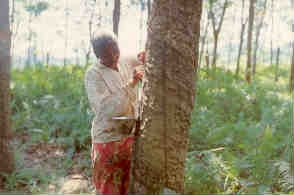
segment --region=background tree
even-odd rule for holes
[[[69,22],[70,10],[68,2],[68,0],[65,0],[65,7],[64,12],[65,16],[64,31],[65,32],[64,39],[64,60],[63,65],[65,66],[67,63],[67,53],[68,47],[69,31],[68,33],[69,29]]]
[[[255,18],[256,24],[255,41],[255,45],[253,55],[253,60],[252,75],[254,76],[256,72],[257,60],[257,52],[259,48],[259,41],[261,30],[264,24],[264,19],[266,14],[267,6],[267,0],[259,0],[261,1],[257,1],[256,6],[256,20]]]
[[[209,0],[209,17],[211,20],[213,32],[214,42],[213,57],[212,62],[212,66],[216,69],[217,57],[218,41],[225,15],[227,9],[229,5],[229,1],[228,0],[224,0],[224,2],[221,0]]]
[[[37,36],[36,35],[33,31],[32,28],[32,24],[34,17],[36,17],[40,16],[43,12],[49,8],[49,3],[45,1],[40,1],[36,2],[31,0],[27,1],[23,1],[26,12],[29,14],[28,21],[28,41],[27,56],[27,60],[26,64],[29,65],[32,63],[32,59],[31,59],[33,55],[36,55],[36,40],[34,46],[32,45],[33,41],[33,38]]]
[[[240,40],[239,46],[237,60],[236,70],[235,73],[237,77],[239,75],[240,67],[240,62],[242,51],[244,39],[244,35],[246,27],[248,20],[247,18],[245,21],[244,14],[244,10],[245,4],[244,0],[242,0],[241,17],[241,25],[240,38],[239,42]]]
[[[139,194],[158,194],[162,193],[163,188],[169,188],[179,193],[184,193],[184,171],[190,123],[190,118],[194,103],[195,93],[195,80],[198,63],[198,48],[200,29],[200,23],[202,4],[201,0],[195,1],[179,0],[175,1],[163,0],[154,0],[153,5],[148,33],[147,50],[147,61],[145,69],[145,76],[143,80],[143,98],[141,113],[141,124],[139,134],[135,139],[131,176],[132,174],[129,192]]]
[[[273,65],[273,54],[274,56],[273,52],[274,54],[273,47],[273,40],[274,24],[274,0],[271,0],[271,34],[270,39],[271,37],[270,44],[270,65]]]
[[[276,62],[275,65],[275,82],[278,82],[279,76],[279,70],[280,56],[280,48],[277,48]]]
[[[114,0],[113,18],[113,32],[118,36],[119,29],[120,15],[121,0]]]
[[[290,90],[293,91],[294,89],[294,40],[293,35],[292,37],[292,44],[291,42],[292,47],[292,51],[291,66],[290,81]],[[292,19],[292,35],[294,34],[294,16]],[[291,0],[292,9],[293,11],[292,13],[294,13],[294,4],[294,0]]]
[[[0,165],[0,173],[11,173],[14,168],[14,163],[12,154],[9,150],[10,118],[10,109],[9,105],[10,99],[10,36],[9,13],[9,0],[1,0],[0,3],[0,160],[1,158]],[[0,184],[2,179],[1,180],[2,174],[0,177]]]
[[[147,7],[148,19],[151,14],[151,3],[152,5],[151,0],[147,0]]]
[[[204,52],[204,48],[205,46],[208,33],[209,25],[210,25],[210,21],[208,16],[209,16],[208,12],[206,10],[206,15],[202,14],[202,18],[204,17],[205,19],[200,21],[202,21],[202,26],[205,26],[202,30],[200,34],[200,41],[201,39],[200,46],[199,63],[198,63],[199,65],[198,70],[200,69],[202,61],[202,59]],[[205,10],[204,8],[203,10]],[[204,4],[203,5],[204,7]]]
[[[247,58],[246,75],[246,79],[249,84],[251,81],[251,74],[252,70],[251,69],[252,59],[251,55],[252,51],[252,35],[254,20],[254,14],[255,0],[250,0],[249,11],[249,21],[248,30],[247,47]]]

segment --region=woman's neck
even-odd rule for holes
[[[117,65],[112,65],[114,64],[109,63],[106,61],[101,60],[100,62],[102,62],[100,63],[107,67],[113,70],[118,71],[118,69]]]

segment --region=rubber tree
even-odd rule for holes
[[[120,16],[121,0],[114,0],[113,18],[113,31],[118,37],[119,29]]]
[[[194,106],[196,75],[198,64],[198,51],[200,28],[200,21],[202,9],[202,0],[189,1],[183,0],[172,1],[168,0],[154,0],[149,21],[147,42],[146,47],[146,55],[145,74],[142,85],[143,91],[140,115],[140,127],[136,133],[132,157],[131,176],[129,191],[130,194],[162,194],[162,191],[169,189],[180,194],[184,192],[184,171],[188,142],[191,114]]]
[[[14,162],[12,153],[9,149],[10,126],[10,108],[9,106],[10,98],[10,46],[11,42],[10,37],[9,11],[9,0],[1,0],[0,3],[0,160],[0,173],[11,173],[14,168]],[[1,180],[2,174],[0,177],[0,184],[2,179]]]
[[[252,36],[253,32],[254,16],[254,12],[255,4],[256,0],[250,0],[249,11],[249,19],[248,30],[247,47],[247,58],[246,75],[246,79],[249,84],[251,81],[252,69],[251,71],[252,59]]]
[[[262,0],[264,1],[258,1],[256,5],[256,18],[255,16],[256,26],[255,41],[255,45],[253,55],[253,60],[252,75],[254,76],[256,72],[257,60],[257,54],[259,47],[259,42],[261,30],[264,24],[264,19],[266,14],[267,8],[267,0]]]
[[[241,26],[240,37],[240,41],[238,51],[237,61],[235,75],[238,76],[240,71],[240,63],[242,51],[243,48],[244,38],[245,31],[248,20],[244,18],[244,11],[245,3],[244,1],[246,0],[242,0],[241,17]]]
[[[213,33],[214,43],[213,56],[212,61],[212,65],[215,70],[216,67],[217,59],[217,55],[218,43],[219,37],[224,19],[226,11],[230,4],[231,4],[229,0],[209,0],[209,17],[211,20],[212,27]]]

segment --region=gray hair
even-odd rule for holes
[[[91,41],[94,52],[97,58],[101,58],[101,57],[103,54],[106,47],[109,43],[113,43],[118,45],[117,39],[116,35],[112,32],[107,30],[98,30],[100,31],[96,31],[93,35]]]

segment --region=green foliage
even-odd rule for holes
[[[49,7],[49,3],[44,1],[40,1],[35,4],[29,4],[25,5],[25,10],[30,13],[34,14],[36,16],[40,16],[42,12],[48,9]]]
[[[218,69],[214,81],[209,78],[211,74],[201,70],[197,85],[197,94],[190,133],[189,150],[186,162],[185,177],[185,194],[206,194],[225,193],[252,194],[269,192],[280,193],[293,193],[294,184],[290,182],[292,177],[289,170],[290,155],[289,144],[291,140],[290,135],[290,98],[287,92],[288,74],[287,70],[281,69],[281,79],[279,83],[273,83],[274,66],[258,71],[257,78],[249,85],[229,72],[225,72]],[[72,159],[75,153],[79,150],[89,151],[90,141],[90,125],[93,115],[89,108],[83,81],[85,68],[77,66],[58,67],[41,65],[36,67],[28,67],[22,70],[16,69],[12,71],[12,81],[11,85],[12,95],[11,105],[13,113],[12,117],[13,129],[17,135],[24,133],[29,135],[29,139],[22,147],[26,147],[32,144],[45,143],[57,143],[65,148],[66,154],[63,163],[58,164],[58,170],[64,170],[64,174],[74,167]],[[18,151],[17,156],[17,169],[12,175],[7,175],[6,189],[13,189],[25,184],[30,191],[41,192],[40,185],[48,185],[48,180],[53,180],[57,176],[42,172],[38,169],[26,168],[20,163],[22,159],[20,155],[23,151]],[[78,165],[90,175],[90,160],[88,155],[82,155],[87,157]]]
[[[13,98],[11,104],[13,112],[13,121],[14,131],[28,133],[31,137],[31,143],[46,142],[56,142],[61,144],[66,147],[83,148],[87,147],[90,142],[89,132],[90,126],[90,122],[92,115],[88,107],[88,103],[84,87],[83,77],[84,73],[84,68],[73,66],[69,66],[65,68],[53,67],[45,67],[27,68],[23,70],[13,70],[12,77],[12,90]]]
[[[197,93],[194,112],[192,116],[192,121],[190,133],[189,148],[190,154],[187,160],[186,169],[186,178],[185,183],[187,193],[197,194],[222,193],[259,193],[272,192],[276,193],[280,192],[287,193],[293,192],[293,184],[288,184],[288,188],[282,188],[279,184],[282,179],[278,168],[275,164],[282,160],[286,162],[290,161],[288,153],[290,140],[291,125],[290,110],[291,103],[284,80],[288,79],[288,75],[283,72],[287,70],[282,70],[283,80],[279,83],[274,83],[273,78],[274,68],[272,67],[258,71],[262,73],[249,85],[240,79],[235,79],[232,73],[219,70],[217,71],[215,80],[207,79],[207,73],[202,71],[198,80],[197,87]],[[210,151],[215,148],[223,148],[220,150]]]

